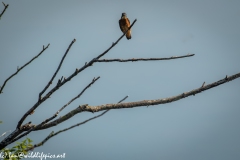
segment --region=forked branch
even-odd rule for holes
[[[41,125],[42,126],[49,122],[50,121],[57,117],[60,112],[69,105],[75,100],[81,96],[89,87],[97,81],[100,77],[95,78],[94,76],[94,80],[93,78],[92,82],[89,83],[77,96],[73,98],[67,103],[62,107],[51,117],[42,122]],[[40,127],[40,126],[35,128],[33,129],[36,130]]]
[[[38,129],[43,127],[41,126],[43,126],[50,121],[57,117],[60,112],[67,106],[72,103],[72,102],[78,98],[93,84],[97,81],[100,77],[95,78],[95,76],[92,81],[75,97],[72,99],[60,109],[51,117],[43,121],[39,124],[38,125],[34,125],[30,123],[24,124],[26,125],[21,126],[21,131],[27,131],[21,134],[22,135],[17,135],[17,137],[9,141],[3,142],[6,144],[4,145],[10,144],[18,140],[27,135],[31,132],[36,130],[40,130]],[[126,99],[128,97],[124,97],[126,98],[122,99],[119,103]],[[56,123],[55,125],[57,125]]]
[[[8,4],[6,5],[3,1],[2,3],[4,6],[4,8],[1,14],[0,15],[0,20],[2,16],[8,7],[9,5]]]
[[[26,151],[33,150],[34,148],[42,146],[46,141],[60,133],[71,129],[84,124],[90,121],[100,117],[107,113],[109,110],[107,110],[102,113],[98,115],[88,119],[82,122],[81,122],[69,127],[62,130],[59,130],[59,131],[55,133],[52,131],[43,141],[39,143],[34,145],[26,150]],[[121,100],[117,103],[119,103],[123,102],[125,100],[129,97],[127,96],[125,97]]]
[[[76,40],[77,39],[74,39],[69,46],[66,51],[64,55],[61,60],[57,69],[48,83],[45,87],[39,94],[39,100],[40,102],[41,98],[42,95],[52,83],[52,82],[56,76],[61,67],[64,60],[69,51],[73,44]]]
[[[63,62],[68,52],[73,44],[76,40],[74,39],[70,44],[64,55],[61,60],[57,69],[48,83],[45,87],[39,94],[39,99],[37,103],[25,113],[18,123],[17,127],[19,130],[23,122],[26,118],[27,116],[32,114],[37,107],[48,98],[49,98],[51,94],[49,94],[49,93],[42,98],[41,96],[52,83],[52,82],[54,79],[56,75],[60,69]],[[57,90],[59,88],[59,84],[61,83],[60,79],[59,81],[55,87],[53,87]]]

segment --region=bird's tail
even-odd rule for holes
[[[131,31],[129,31],[126,33],[126,37],[128,40],[131,39]]]

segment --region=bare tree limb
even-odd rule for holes
[[[109,110],[107,110],[102,113],[98,115],[88,119],[82,122],[81,122],[69,127],[62,130],[59,130],[59,131],[55,133],[52,131],[43,141],[39,143],[34,145],[26,150],[26,151],[33,150],[34,148],[42,146],[46,141],[60,133],[71,129],[84,124],[90,121],[100,117],[107,113]],[[121,100],[117,103],[119,103],[123,102],[125,100],[129,97],[127,96],[125,97]]]
[[[42,98],[40,96],[40,100],[30,109],[25,113],[18,123],[17,128],[19,129],[21,125],[28,115],[32,113],[38,106],[48,98],[57,90],[62,86],[69,81],[79,73],[86,69],[87,68],[93,65],[94,62],[103,56],[119,42],[123,37],[126,34],[127,30],[123,35],[104,52],[96,57],[97,58],[93,58],[89,63],[85,63],[85,65],[79,69],[76,69],[72,75],[71,75],[67,78],[62,81],[61,81],[53,88]],[[133,23],[131,25],[128,30],[132,27],[137,20],[135,19]]]
[[[25,129],[21,130],[20,129],[21,133],[17,134],[20,136],[17,136],[17,137],[13,139],[13,138],[5,143],[4,145],[6,145],[6,146],[18,140],[27,135],[36,128],[40,127],[41,126],[43,122],[42,123],[36,126],[35,125],[27,126],[30,128],[26,128],[27,131],[22,134],[21,134],[24,130],[25,132]]]
[[[94,76],[94,78],[91,83],[90,83],[82,90],[80,94],[79,94],[75,97],[72,99],[66,104],[62,107],[51,117],[47,119],[41,123],[41,126],[47,123],[57,117],[60,112],[67,106],[71,104],[71,103],[82,95],[89,87],[97,81],[100,77],[95,78]],[[37,130],[37,128],[36,128],[33,130]],[[40,128],[39,126],[38,128]]]
[[[48,89],[48,88],[52,83],[52,82],[60,69],[63,62],[70,49],[74,42],[76,42],[76,39],[74,39],[69,46],[66,51],[64,55],[61,60],[57,69],[48,83],[45,87],[39,94],[39,102],[41,99],[42,94]]]
[[[0,15],[0,20],[2,16],[6,10],[8,8],[9,4],[6,5],[3,1],[2,4],[4,5],[4,9]]]
[[[45,48],[43,45],[43,48],[41,52],[37,55],[31,59],[31,60],[21,67],[17,69],[17,71],[8,78],[6,79],[2,86],[1,88],[0,86],[0,94],[1,94],[4,87],[9,80],[19,72],[25,67],[31,63],[31,62],[37,58],[48,48],[50,44],[48,44]]]
[[[21,125],[21,130],[27,132],[24,132],[24,133],[9,141],[8,144],[10,144],[18,140],[27,135],[31,132],[36,130],[40,130],[39,128],[48,122],[55,118],[56,118],[59,113],[60,112],[68,105],[81,96],[91,85],[97,81],[100,77],[94,78],[96,77],[94,77],[91,83],[90,83],[82,90],[80,94],[79,94],[75,97],[72,99],[66,104],[58,111],[51,117],[47,119],[38,125],[32,125],[31,122],[28,123],[22,126]],[[127,98],[125,97],[122,101],[126,99]]]
[[[94,62],[127,62],[142,61],[147,61],[162,60],[169,60],[183,58],[194,56],[196,54],[186,54],[188,55],[178,56],[174,56],[166,58],[140,58],[124,59],[103,59],[97,60]]]
[[[78,98],[90,87],[91,87],[91,85],[95,83],[100,77],[100,76],[96,78],[94,77],[91,83],[90,83],[82,90],[80,94],[79,94],[75,97],[72,99],[59,110],[58,113],[62,111],[65,107],[72,103],[72,102]]]
[[[31,115],[38,106],[44,101],[48,98],[50,97],[50,95],[46,95],[44,96],[44,100],[42,100],[41,96],[52,83],[52,82],[54,79],[56,75],[60,69],[63,62],[68,52],[73,44],[76,40],[74,39],[69,46],[66,51],[58,67],[53,76],[49,82],[45,87],[39,94],[39,99],[37,103],[25,113],[18,123],[17,127],[18,129],[22,126],[21,125],[28,115]],[[55,89],[56,87],[58,88],[59,88],[58,86],[59,84],[58,82],[56,86]]]
[[[45,125],[41,127],[41,129],[45,129],[51,127],[55,125],[63,122],[77,114],[83,112],[92,112],[92,113],[101,111],[106,110],[112,109],[131,108],[143,106],[159,105],[160,104],[170,103],[187,97],[193,95],[200,93],[203,91],[216,87],[227,82],[231,81],[240,77],[240,73],[238,73],[234,75],[228,77],[204,86],[202,88],[202,86],[196,89],[180,94],[179,95],[167,98],[152,100],[147,100],[132,102],[124,103],[112,104],[108,104],[97,106],[90,106],[87,104],[81,105],[75,109],[66,114],[62,117]]]
[[[90,120],[87,120],[83,122],[80,123],[85,123],[91,120],[99,117],[103,115],[109,111],[108,109],[107,111],[106,111],[99,115],[89,119]],[[47,126],[49,125],[47,124],[46,124],[42,126],[37,129],[34,130],[39,130],[46,129],[45,126],[46,125]],[[125,97],[121,100],[117,103],[120,103],[127,99],[129,97],[127,96]],[[55,123],[54,126],[59,124],[60,123]],[[79,125],[78,123],[77,126]],[[60,118],[62,118],[61,116]],[[46,127],[48,128],[50,127]],[[52,123],[51,122],[51,124],[52,124]]]
[[[202,84],[201,87],[195,89],[191,91],[185,92],[176,96],[171,97],[167,98],[152,100],[146,100],[134,102],[125,103],[115,104],[109,104],[97,106],[86,106],[85,108],[81,107],[80,111],[78,110],[80,109],[75,109],[79,111],[75,111],[77,112],[81,112],[85,111],[90,112],[96,112],[109,109],[115,109],[126,108],[130,108],[144,106],[148,106],[161,104],[170,103],[187,97],[193,95],[200,93],[203,91],[216,87],[227,82],[231,81],[240,77],[240,73],[236,73],[238,74],[235,74],[226,78],[226,77],[220,80],[204,86]],[[74,110],[73,112],[75,113]]]

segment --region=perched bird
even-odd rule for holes
[[[130,22],[128,18],[127,19],[127,14],[126,13],[122,13],[121,19],[119,21],[119,25],[122,32],[125,33],[127,30],[126,37],[128,40],[131,39],[131,30],[128,30],[128,29],[130,26]]]

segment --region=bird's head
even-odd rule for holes
[[[126,13],[122,13],[122,18],[126,18],[127,16],[127,14]]]

